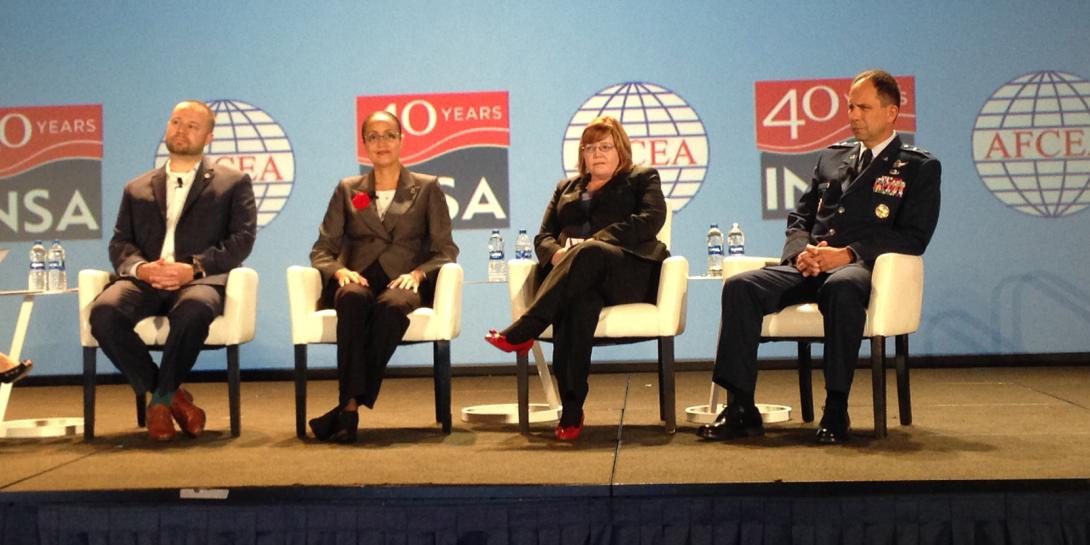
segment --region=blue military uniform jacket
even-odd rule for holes
[[[782,256],[783,264],[792,264],[796,256],[804,250],[806,245],[826,241],[831,247],[848,247],[869,267],[880,254],[889,252],[922,255],[935,229],[939,215],[941,163],[926,150],[903,144],[898,135],[860,174],[854,172],[862,147],[854,138],[831,146],[820,154],[810,186],[788,218],[785,244]]]

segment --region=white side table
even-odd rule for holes
[[[5,420],[6,412],[12,390],[12,384],[0,384],[0,438],[54,437],[83,434],[84,418],[65,417],[13,420]],[[22,296],[22,303],[8,356],[14,361],[19,361],[22,348],[36,297],[43,296],[52,296],[77,292],[76,287],[63,290],[49,291],[32,291],[26,290],[0,291],[0,297]]]
[[[535,342],[532,351],[540,380],[546,399],[546,403],[530,403],[529,408],[529,423],[541,423],[558,421],[561,410],[557,389],[547,365],[540,342]],[[518,424],[518,403],[503,403],[499,404],[476,405],[464,407],[461,412],[462,422],[497,423]],[[492,284],[506,288],[506,282],[469,281],[465,284],[475,285],[482,284]]]
[[[685,409],[686,421],[701,424],[711,424],[725,407],[726,399],[726,391],[712,382],[707,404],[691,406]],[[741,256],[730,256],[724,258],[722,276],[709,276],[705,275],[689,276],[689,280],[723,282],[724,279],[744,271],[760,268],[768,264],[779,263],[776,259],[763,257]],[[764,423],[772,423],[788,421],[790,417],[791,407],[786,405],[757,403],[756,405]],[[718,403],[720,390],[722,391],[724,403]]]

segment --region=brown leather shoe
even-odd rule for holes
[[[170,441],[175,437],[176,432],[172,418],[170,408],[163,404],[152,404],[148,406],[146,414],[146,426],[149,439],[155,441]]]
[[[205,427],[206,421],[206,412],[192,403],[193,397],[189,392],[180,387],[176,392],[170,406],[170,412],[184,433],[191,437],[196,437],[202,433]]]

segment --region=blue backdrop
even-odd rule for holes
[[[80,268],[109,268],[106,247],[124,182],[151,167],[171,106],[182,98],[237,99],[260,107],[274,117],[290,138],[295,158],[295,184],[283,211],[260,232],[248,264],[261,274],[258,339],[242,349],[247,368],[284,368],[292,365],[284,269],[305,262],[335,181],[356,172],[355,98],[360,95],[493,91],[509,92],[510,249],[515,227],[535,229],[556,181],[563,176],[562,141],[570,118],[589,97],[612,84],[633,81],[651,82],[675,91],[697,112],[706,130],[710,158],[702,188],[674,220],[673,252],[687,257],[694,272],[702,269],[707,224],[739,222],[747,232],[747,254],[779,255],[785,222],[762,219],[760,159],[755,142],[754,85],[756,81],[843,78],[873,66],[916,78],[916,142],[943,160],[943,216],[928,252],[923,326],[913,341],[914,353],[944,355],[1090,351],[1090,294],[1086,245],[1090,212],[1039,218],[1006,206],[983,184],[974,161],[971,133],[987,100],[1008,82],[1024,74],[1052,70],[1090,79],[1086,32],[1090,2],[918,2],[909,4],[778,2],[326,2],[305,6],[292,2],[103,3],[7,1],[0,22],[0,107],[91,103],[103,105],[102,239],[68,241],[71,284]],[[22,355],[40,361],[36,374],[73,374],[81,371],[75,296],[41,298]],[[452,344],[455,365],[508,363],[513,361],[480,341],[489,327],[504,326],[510,317],[504,287],[468,285],[461,337]],[[712,359],[718,324],[718,284],[706,281],[690,282],[689,329],[676,343],[679,359]],[[485,278],[487,229],[456,231],[468,280]],[[28,242],[3,240],[12,253],[0,266],[0,290],[25,287]],[[597,350],[596,360],[653,360],[651,344]],[[18,308],[16,298],[0,300],[0,350],[5,350]],[[430,365],[429,350],[410,346],[395,354],[394,365]],[[1089,121],[1073,115],[1065,125],[1085,135],[1080,150],[1090,149]],[[312,351],[312,365],[333,365],[332,347]],[[198,367],[221,368],[222,354],[207,354]],[[768,346],[762,355],[788,355],[790,346]],[[1085,112],[1090,90],[1076,86]]]

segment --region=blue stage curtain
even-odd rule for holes
[[[1090,492],[1046,494],[925,494],[877,496],[813,495],[794,497],[601,497],[504,499],[374,500],[278,505],[191,502],[160,505],[104,504],[46,504],[35,508],[8,505],[0,510],[0,527],[4,528],[3,543],[26,543],[34,541],[13,541],[13,528],[36,524],[38,543],[52,545],[88,544],[283,545],[720,545],[749,544],[776,545],[872,544],[967,545],[993,544],[1090,545]]]

